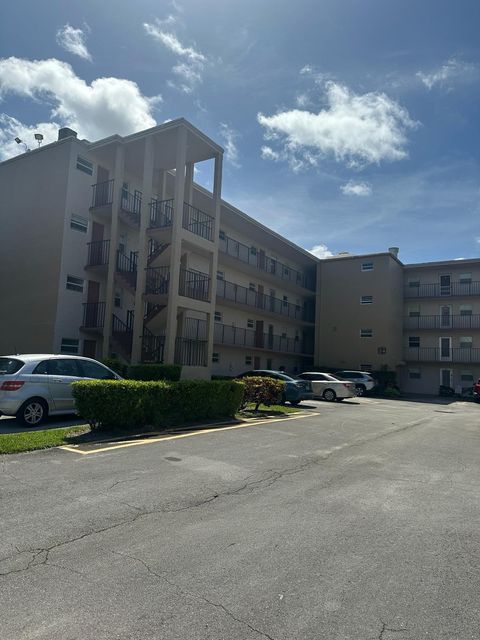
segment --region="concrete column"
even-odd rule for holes
[[[124,149],[123,145],[119,144],[116,149],[114,165],[113,181],[113,195],[111,209],[112,213],[111,217],[110,246],[106,287],[105,308],[105,317],[103,333],[103,340],[102,357],[105,358],[109,357],[110,349],[110,340],[112,328],[112,317],[114,306],[115,276],[117,258],[118,236],[118,230],[119,226],[118,222],[121,192],[124,179],[125,166],[124,157]]]
[[[142,195],[142,202],[140,220],[137,273],[137,285],[135,295],[135,311],[133,329],[132,356],[132,363],[136,363],[141,361],[141,349],[142,343],[144,307],[143,300],[143,294],[145,290],[146,274],[148,255],[148,245],[147,230],[149,223],[150,208],[149,207],[153,192],[154,147],[152,135],[145,138],[143,170]]]
[[[185,200],[188,204],[193,205],[193,189],[194,167],[194,163],[190,162],[186,163],[185,187]]]
[[[159,176],[160,192],[159,197],[160,201],[166,200],[167,198],[167,171],[166,171],[162,169]]]
[[[214,171],[213,200],[213,211],[215,220],[214,229],[214,239],[212,251],[209,262],[210,274],[210,278],[211,312],[207,314],[207,335],[208,339],[207,360],[207,366],[210,371],[211,367],[213,348],[214,324],[214,314],[216,302],[216,294],[217,280],[216,278],[218,263],[219,232],[220,228],[221,202],[222,164],[223,155],[219,153],[215,156]]]
[[[166,334],[164,356],[165,363],[172,364],[174,361],[178,306],[181,251],[181,243],[183,208],[185,189],[185,169],[186,161],[187,129],[180,124],[177,131],[176,162],[176,167],[174,189],[174,209],[171,240],[170,265],[170,278],[166,324]]]

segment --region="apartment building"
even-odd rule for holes
[[[223,149],[182,118],[126,137],[116,135],[96,142],[80,141],[72,130],[61,129],[58,141],[0,163],[1,209],[0,262],[0,298],[3,312],[0,317],[0,353],[45,352],[81,353],[96,358],[115,356],[129,362],[161,362],[182,364],[184,377],[208,377],[212,374],[233,375],[252,367],[283,367],[294,374],[313,362],[316,282],[316,258],[221,200]],[[196,164],[207,162],[212,170],[212,193],[200,187],[193,181]]]
[[[403,264],[398,258],[398,248],[391,248],[388,252],[358,256],[346,254],[322,261],[318,265],[318,283],[316,364],[340,369],[387,370],[396,372],[399,385],[404,392],[437,394],[441,385],[449,387],[458,392],[472,387],[473,381],[480,377],[480,259],[409,264]]]

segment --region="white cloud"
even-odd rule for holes
[[[92,61],[92,58],[85,43],[86,36],[85,31],[79,28],[75,28],[67,23],[57,31],[56,40],[59,45],[67,51],[84,59]]]
[[[439,68],[429,73],[417,72],[416,75],[430,91],[435,85],[448,87],[457,82],[470,82],[478,78],[479,66],[474,63],[462,61],[455,58],[451,58]]]
[[[298,107],[304,107],[308,105],[310,101],[308,94],[304,93],[300,94],[298,94],[295,98],[296,103]]]
[[[0,99],[8,94],[26,97],[53,106],[50,117],[57,120],[61,125],[68,125],[77,131],[80,137],[95,140],[115,133],[125,135],[154,126],[156,122],[151,111],[161,100],[160,96],[149,97],[144,96],[135,82],[114,77],[98,78],[88,84],[76,75],[70,65],[55,59],[31,61],[13,57],[6,59],[0,59]]]
[[[241,166],[238,160],[238,150],[236,142],[239,136],[237,132],[225,123],[220,123],[220,135],[222,139],[225,148],[225,152],[226,158],[229,163],[236,168],[240,168]]]
[[[176,86],[186,93],[192,93],[197,84],[201,83],[204,70],[207,63],[207,57],[193,47],[183,45],[175,34],[162,28],[166,21],[162,21],[157,19],[154,23],[144,23],[143,25],[147,34],[162,44],[174,54],[179,57],[181,61],[174,65],[172,69],[173,73],[180,77],[180,83],[178,86],[171,82],[170,86]],[[167,20],[170,18],[175,18],[172,15]]]
[[[40,133],[44,135],[43,144],[47,144],[57,140],[58,132],[60,125],[54,122],[42,123],[33,126],[25,125],[15,118],[11,117],[6,114],[0,114],[0,161],[4,160],[24,152],[26,147],[33,149],[37,147],[37,143],[34,137],[34,133]],[[22,140],[21,145],[15,142],[16,136]]]
[[[333,257],[334,254],[328,249],[326,245],[323,244],[319,244],[314,246],[308,251],[312,254],[318,258],[321,259],[332,257]]]
[[[267,159],[275,161],[278,161],[280,158],[280,154],[279,154],[270,147],[265,145],[261,147],[261,156],[263,159]]]
[[[418,126],[410,117],[407,110],[383,93],[372,92],[357,96],[345,86],[332,82],[326,82],[326,107],[317,113],[296,109],[280,112],[270,116],[258,113],[258,121],[265,129],[265,139],[280,138],[282,143],[281,154],[295,170],[318,164],[318,159],[333,155],[337,162],[345,162],[348,166],[356,168],[383,161],[395,161],[407,157],[406,147],[407,143],[406,131]]]
[[[371,187],[368,183],[362,182],[356,182],[351,180],[340,187],[341,190],[344,195],[367,196],[371,195],[372,191]]]

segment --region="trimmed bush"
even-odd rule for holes
[[[115,358],[106,358],[99,361],[109,368],[122,377],[127,377],[128,371],[128,365],[121,362]]]
[[[241,405],[245,385],[239,381],[212,381],[188,380],[176,382],[156,381],[134,381],[86,380],[73,383],[72,388],[78,413],[94,427],[122,427],[134,431],[144,427],[160,428],[203,420],[234,417]]]
[[[139,364],[135,365],[131,365],[128,369],[128,378],[133,380],[150,381],[166,380],[171,381],[179,381],[182,367],[179,365],[155,364]]]
[[[244,404],[251,403],[255,404],[255,411],[257,411],[260,404],[271,405],[279,402],[285,387],[285,382],[271,378],[265,377],[254,376],[241,378],[245,385],[245,391],[243,400]]]

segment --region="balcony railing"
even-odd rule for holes
[[[462,283],[458,282],[447,284],[434,283],[426,284],[421,284],[418,286],[409,286],[405,288],[405,298],[437,297],[466,296],[480,295],[480,282],[478,281]]]
[[[145,292],[148,294],[167,295],[169,291],[170,271],[168,266],[162,266],[164,267],[148,268],[146,270],[146,285]]]
[[[110,241],[108,238],[108,240],[96,241],[87,243],[88,251],[87,262],[87,266],[99,266],[108,264],[109,259]]]
[[[309,322],[314,322],[314,310],[302,307],[277,298],[248,289],[246,287],[222,280],[217,280],[217,297],[240,304],[242,304],[273,313],[285,316],[297,320]]]
[[[258,332],[252,330],[216,323],[214,324],[214,342],[223,345],[262,349],[282,353],[304,354],[313,355],[313,345],[308,345],[302,340],[268,333]]]
[[[480,315],[471,315],[433,315],[406,317],[404,319],[404,328],[413,330],[418,329],[433,329],[437,330],[448,329],[480,329]]]
[[[175,343],[174,363],[186,366],[207,366],[208,348],[208,342],[204,340],[199,340],[181,337],[177,337]]]
[[[131,351],[133,338],[133,313],[128,311],[127,318],[127,322],[123,321],[115,315],[112,316],[112,338],[128,353]]]
[[[138,254],[136,252],[131,252],[129,257],[117,249],[117,259],[116,270],[121,274],[131,287],[136,288]]]
[[[266,256],[264,252],[253,247],[250,247],[232,238],[225,235],[220,237],[219,244],[220,251],[258,269],[274,275],[282,280],[287,281],[311,290],[315,292],[315,279],[302,272],[288,266],[273,258]]]
[[[92,207],[97,207],[109,205],[113,202],[113,191],[114,179],[103,182],[97,183],[92,186],[93,193],[92,194]]]
[[[480,363],[480,348],[452,348],[430,347],[411,347],[405,349],[404,359],[409,362],[447,362],[470,363]]]
[[[141,211],[141,204],[142,200],[140,192],[131,193],[124,189],[122,189],[121,193],[120,206],[122,210],[130,214],[130,215],[135,222],[139,224]]]
[[[209,301],[210,293],[210,277],[206,274],[197,270],[180,268],[179,294],[196,300]]]
[[[105,302],[88,302],[83,304],[83,321],[82,326],[85,328],[101,328],[104,326],[105,316]]]
[[[214,235],[214,225],[215,219],[197,208],[187,203],[184,203],[182,224],[183,228],[188,230],[197,235],[208,240],[213,241]]]
[[[173,199],[169,199],[161,201],[157,200],[152,200],[150,204],[150,221],[149,228],[164,228],[172,226],[173,216]]]
[[[144,327],[142,338],[142,362],[150,362],[161,363],[164,359],[165,335],[154,335],[148,328]]]

